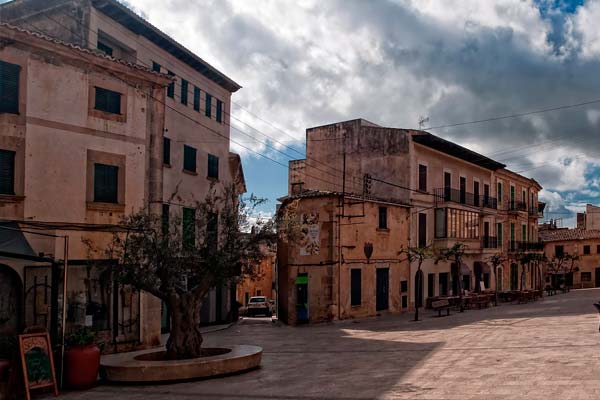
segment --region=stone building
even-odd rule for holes
[[[306,159],[291,161],[290,166],[288,197],[284,198],[283,207],[290,198],[301,198],[312,191],[324,191],[362,198],[371,198],[411,207],[404,230],[395,232],[394,237],[396,252],[402,247],[429,247],[434,250],[452,247],[457,241],[466,245],[466,253],[459,274],[453,274],[451,263],[426,260],[419,273],[416,264],[410,266],[408,288],[397,291],[390,289],[390,295],[408,296],[408,308],[425,304],[428,297],[457,294],[459,283],[453,276],[461,276],[463,289],[470,291],[495,288],[495,278],[491,267],[487,261],[492,254],[501,253],[511,261],[499,268],[499,290],[520,289],[520,282],[515,281],[515,267],[521,254],[542,251],[537,234],[537,221],[544,206],[537,198],[541,186],[533,180],[507,170],[504,165],[489,158],[424,131],[380,127],[368,121],[358,119],[306,130]],[[292,288],[295,270],[286,266],[281,257],[298,256],[298,249],[288,249],[279,255],[280,291],[282,298],[286,283],[291,302],[295,293]],[[535,286],[538,281],[530,276],[536,273],[533,269],[525,277],[524,288]],[[356,238],[342,245],[362,248]],[[344,258],[339,256],[328,261],[342,265]],[[285,273],[290,274],[286,282],[282,277]],[[341,313],[330,313],[337,317],[344,317]],[[390,281],[390,288],[398,283]],[[377,226],[375,218],[370,224]]]
[[[262,257],[253,268],[254,273],[252,277],[245,277],[242,281],[237,283],[236,296],[237,302],[243,306],[247,306],[250,297],[257,296],[264,296],[269,300],[274,300],[277,298],[276,285],[276,273],[275,269],[276,263],[276,252],[266,246],[262,246]]]
[[[143,209],[154,199],[160,199],[165,88],[171,81],[170,77],[139,65],[119,60],[35,33],[0,23],[0,127],[0,274],[0,334],[14,334],[26,326],[43,325],[54,335],[58,333],[62,300],[61,276],[65,257],[65,236],[68,240],[69,261],[67,325],[87,325],[100,332],[110,349],[133,343],[156,344],[160,338],[160,304],[147,295],[136,292],[92,271],[88,266],[89,248],[86,243],[103,248],[112,238],[112,230],[123,215]]]
[[[164,127],[161,149],[160,179],[152,180],[152,184],[159,185],[160,198],[150,200],[150,208],[155,212],[173,218],[185,215],[187,219],[194,219],[197,202],[204,200],[211,189],[219,191],[226,185],[235,184],[241,194],[245,190],[239,157],[229,152],[231,95],[242,87],[234,81],[116,0],[14,0],[0,6],[0,20],[35,31],[41,32],[87,49],[99,51],[118,59],[127,61],[170,76],[173,80],[166,89]],[[230,319],[231,304],[235,301],[235,286],[213,288],[202,308],[202,323],[218,323]],[[169,331],[169,316],[163,306],[163,331]]]
[[[577,228],[583,229],[594,230],[600,230],[600,206],[596,206],[591,204],[586,204],[586,211],[581,213],[577,213]]]
[[[572,255],[576,255],[580,258],[574,264],[574,271],[549,271],[546,276],[546,284],[553,284],[550,272],[555,272],[556,277],[553,279],[562,279],[561,275],[566,272],[565,280],[565,284],[574,288],[585,288],[600,287],[600,229],[564,228],[547,227],[539,232],[540,238],[544,245],[544,253],[549,260],[555,257],[567,254]]]

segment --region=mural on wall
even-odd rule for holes
[[[312,213],[305,213],[301,215],[300,244],[300,255],[303,256],[318,255],[320,250],[320,234],[319,215],[317,211]]]

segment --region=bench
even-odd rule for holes
[[[441,313],[444,308],[447,312],[447,316],[451,315],[450,314],[450,310],[451,306],[448,300],[436,300],[438,301],[434,301],[431,303],[431,307],[433,310],[438,312],[438,316],[441,317]]]
[[[490,300],[487,296],[478,296],[471,299],[470,300],[469,305],[472,306],[477,305],[480,310],[483,307],[487,308],[489,304]]]

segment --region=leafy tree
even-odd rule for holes
[[[492,265],[496,283],[495,286],[495,292],[494,290],[495,295],[494,304],[497,305],[498,303],[498,267],[505,263],[508,259],[507,258],[504,254],[500,253],[495,253],[497,254],[491,255],[488,259],[488,260]]]
[[[561,283],[565,284],[564,290],[566,290],[566,274],[577,270],[576,263],[579,259],[579,255],[574,255],[567,253],[562,254],[553,256],[552,259],[547,262],[547,268],[552,274],[556,275],[562,273]]]
[[[464,309],[463,298],[462,275],[461,269],[462,265],[462,260],[465,254],[466,246],[464,243],[458,242],[451,247],[446,249],[440,249],[438,254],[436,258],[436,263],[442,261],[455,262],[456,268],[453,272],[453,280],[458,283],[458,292],[460,305],[458,310],[463,313]]]
[[[254,274],[254,267],[261,256],[261,244],[274,242],[275,236],[272,222],[253,222],[250,218],[256,207],[263,201],[253,196],[246,200],[240,199],[233,186],[224,188],[220,195],[211,190],[205,200],[196,204],[195,212],[187,211],[180,217],[165,218],[142,211],[125,217],[122,222],[122,232],[115,233],[110,246],[106,251],[109,258],[115,261],[115,273],[121,282],[152,294],[163,301],[171,314],[171,332],[166,347],[168,359],[192,358],[201,356],[203,339],[200,330],[200,311],[204,300],[211,288],[227,285]]]
[[[535,259],[535,253],[526,252],[522,252],[517,255],[517,259],[518,261],[521,265],[520,288],[521,292],[524,288],[524,286],[526,279],[526,269],[529,264]]]
[[[422,279],[421,269],[423,262],[427,259],[433,258],[433,253],[430,247],[428,246],[426,247],[410,247],[406,249],[401,249],[399,254],[406,254],[408,260],[411,265],[416,262],[418,266],[417,271],[417,276]],[[419,304],[416,300],[417,300],[417,293],[415,293],[415,313],[414,321],[419,321]],[[423,280],[421,280],[417,286],[421,291],[423,286]],[[423,293],[421,293],[419,298],[423,298]]]

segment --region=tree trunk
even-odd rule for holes
[[[167,355],[167,359],[177,359],[196,358],[202,355],[202,347],[203,338],[200,329],[200,312],[202,300],[190,294],[186,294],[172,299],[167,304],[170,309],[172,321],[170,335],[166,345]]]
[[[494,306],[497,306],[498,304],[498,277],[497,270],[498,272],[498,267],[494,265],[495,286],[494,291]]]

